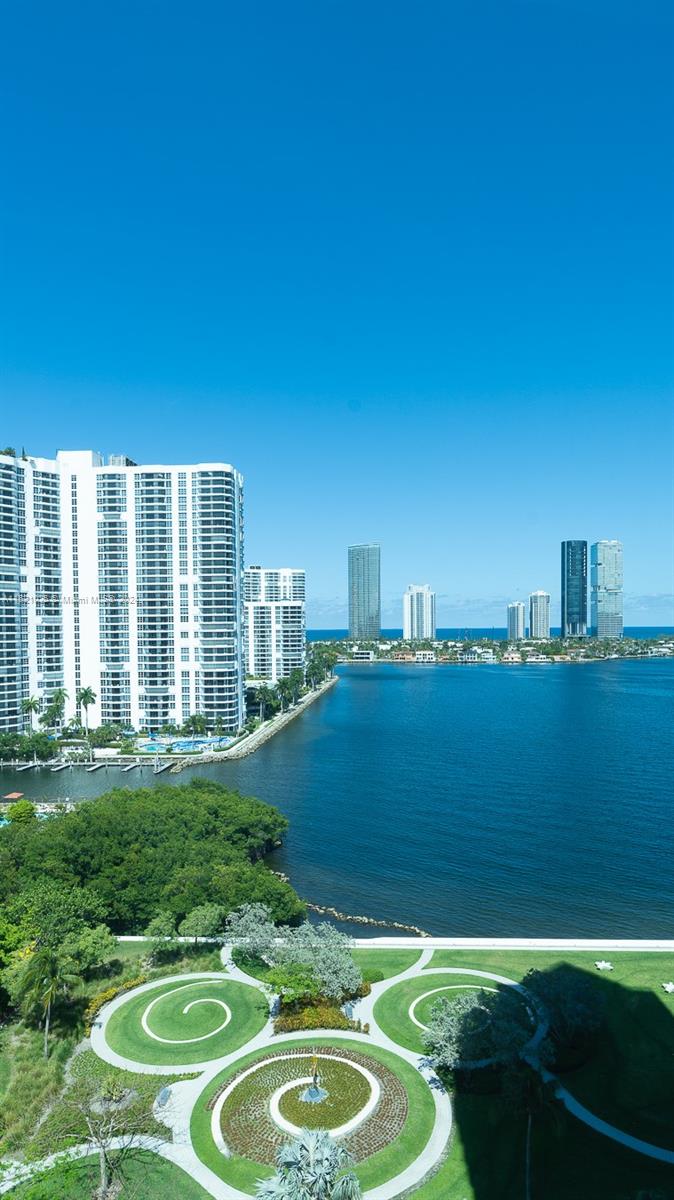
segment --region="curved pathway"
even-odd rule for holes
[[[495,973],[462,967],[436,967],[428,971],[435,947],[425,946],[413,966],[372,986],[370,994],[353,1004],[354,1017],[369,1025],[369,1034],[331,1030],[311,1030],[311,1037],[362,1043],[364,1047],[376,1046],[407,1062],[423,1075],[431,1090],[435,1110],[432,1134],[416,1159],[398,1175],[364,1193],[364,1200],[394,1200],[416,1187],[440,1164],[447,1150],[452,1128],[452,1108],[448,1093],[422,1056],[399,1045],[380,1028],[373,1013],[380,996],[401,982],[424,975],[469,975],[515,988],[534,1006],[538,1017],[537,1028],[527,1047],[527,1059],[555,1088],[555,1094],[571,1114],[596,1131],[631,1150],[674,1166],[674,1151],[647,1143],[605,1122],[583,1106],[538,1060],[537,1048],[548,1029],[543,1010],[523,985]],[[202,1093],[221,1072],[252,1053],[281,1047],[295,1041],[307,1040],[308,1030],[275,1036],[271,1016],[262,1030],[243,1046],[215,1060],[175,1065],[153,1065],[141,1063],[114,1052],[106,1041],[105,1030],[110,1017],[131,998],[175,982],[185,983],[185,973],[156,979],[118,996],[103,1008],[91,1032],[91,1047],[103,1060],[120,1069],[136,1073],[161,1075],[194,1074],[198,1077],[171,1084],[169,1100],[160,1108],[155,1102],[155,1118],[170,1130],[167,1140],[147,1135],[137,1139],[136,1144],[155,1152],[183,1169],[216,1200],[250,1200],[250,1195],[225,1182],[201,1161],[192,1144],[190,1126],[193,1109]],[[194,972],[188,982],[211,979],[234,981],[259,990],[271,1004],[274,998],[266,985],[243,971],[232,960],[231,946],[222,948],[223,972]],[[36,1171],[64,1157],[61,1153],[29,1167],[17,1165],[0,1182],[0,1194],[5,1193]],[[372,948],[384,948],[382,942],[399,947],[404,939],[373,939],[365,944]],[[66,1157],[83,1157],[94,1151],[86,1144],[65,1152]]]

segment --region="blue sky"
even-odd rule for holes
[[[376,538],[382,545],[384,623],[399,624],[401,592],[411,581],[435,586],[440,624],[503,624],[503,603],[544,586],[558,612],[560,539],[619,537],[625,542],[627,619],[631,624],[672,623],[672,305],[674,90],[671,52],[674,12],[670,3],[543,0],[491,3],[201,3],[38,4],[29,2],[6,10],[3,51],[2,441],[50,457],[59,446],[122,451],[143,462],[231,461],[246,475],[247,561],[307,567],[311,626],[340,626],[345,616],[347,544]]]

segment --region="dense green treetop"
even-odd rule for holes
[[[86,887],[100,900],[102,917],[115,932],[140,932],[159,909],[169,909],[179,921],[198,904],[219,903],[228,911],[251,899],[268,903],[276,920],[293,920],[302,915],[305,909],[288,883],[273,874],[258,860],[285,832],[288,822],[276,809],[258,800],[244,797],[211,780],[195,780],[183,786],[160,785],[151,789],[119,789],[78,805],[75,810],[50,821],[10,825],[0,830],[0,904],[45,878],[73,888]]]

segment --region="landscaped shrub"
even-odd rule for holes
[[[348,1030],[360,1030],[360,1023],[348,1019],[338,1006],[325,1003],[320,1003],[315,1005],[308,1005],[293,1011],[284,1011],[275,1019],[274,1026],[276,1033],[287,1033],[296,1031],[326,1028]]]
[[[132,979],[107,989],[95,995],[90,1001],[84,1013],[84,1019],[87,1037],[90,1034],[94,1019],[103,1006],[120,994],[147,982],[147,975],[140,975]]]

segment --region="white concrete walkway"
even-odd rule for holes
[[[354,1016],[370,1026],[369,1034],[330,1030],[274,1035],[271,1018],[255,1037],[238,1049],[214,1061],[168,1066],[138,1063],[114,1052],[105,1039],[105,1028],[112,1014],[135,996],[160,988],[165,984],[194,979],[230,980],[259,990],[271,1001],[270,989],[234,965],[230,946],[222,949],[223,972],[201,972],[188,976],[180,974],[153,980],[119,996],[104,1007],[91,1033],[91,1046],[101,1058],[116,1067],[133,1072],[158,1075],[194,1074],[198,1077],[171,1085],[169,1101],[161,1108],[155,1105],[155,1117],[170,1130],[171,1141],[149,1136],[137,1139],[139,1144],[181,1167],[216,1200],[250,1200],[249,1195],[225,1182],[200,1160],[191,1141],[190,1125],[192,1113],[202,1093],[221,1072],[253,1052],[280,1050],[290,1043],[310,1039],[362,1043],[365,1050],[373,1045],[399,1057],[420,1072],[430,1085],[435,1110],[432,1134],[414,1162],[393,1178],[365,1193],[365,1200],[392,1200],[420,1185],[446,1154],[452,1129],[452,1110],[449,1096],[421,1056],[396,1044],[379,1026],[373,1014],[377,1002],[384,993],[401,982],[423,974],[464,975],[468,974],[514,987],[534,1002],[522,984],[494,973],[462,967],[430,967],[434,949],[495,949],[625,951],[674,952],[674,942],[540,939],[426,939],[394,937],[356,940],[358,948],[408,948],[420,951],[420,957],[411,967],[392,977],[372,985],[371,993],[354,1004]],[[674,1151],[647,1143],[610,1125],[581,1105],[566,1088],[537,1062],[536,1049],[548,1026],[538,1009],[539,1024],[528,1048],[527,1056],[555,1086],[556,1094],[568,1111],[591,1128],[634,1151],[663,1162],[674,1164]],[[38,1165],[18,1166],[0,1182],[0,1194],[5,1193],[31,1174],[64,1156],[56,1154]],[[90,1146],[83,1145],[65,1153],[80,1158],[93,1152]]]

